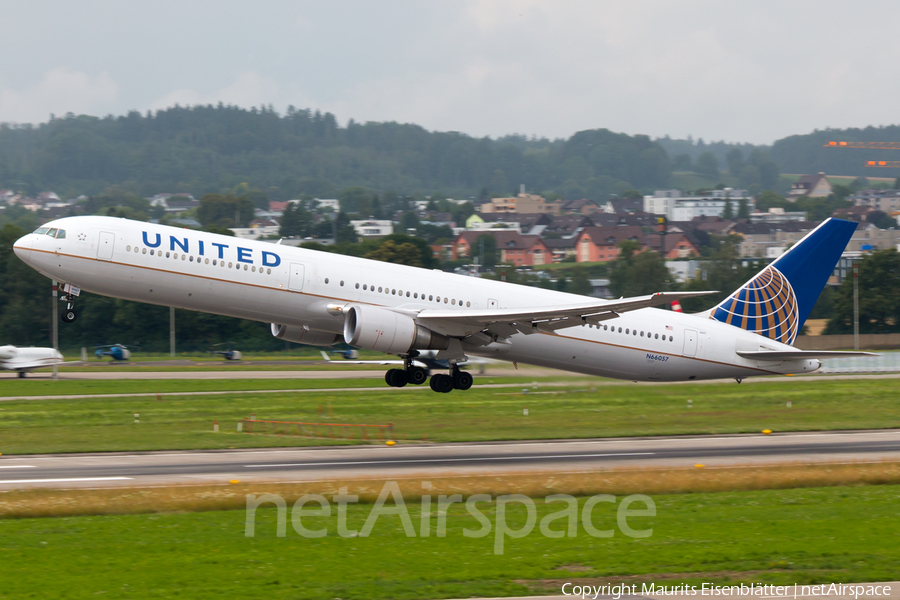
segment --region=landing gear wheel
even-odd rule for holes
[[[461,371],[457,370],[453,376],[453,384],[455,389],[464,390],[468,390],[473,385],[474,379],[472,375],[465,371]]]
[[[406,371],[408,383],[415,385],[422,385],[428,380],[428,370],[421,367],[411,367]]]
[[[430,386],[433,391],[441,393],[450,393],[453,389],[453,378],[448,375],[442,374],[436,374],[431,377],[430,382]]]
[[[407,375],[406,371],[399,369],[391,369],[386,372],[385,376],[385,380],[388,385],[394,387],[404,387],[407,383]]]
[[[18,373],[18,377],[23,379],[26,378],[26,373],[25,371],[21,371]]]
[[[65,323],[72,323],[77,319],[77,315],[74,310],[70,309],[66,309],[62,311],[60,317],[61,321]]]

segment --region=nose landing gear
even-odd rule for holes
[[[60,313],[60,318],[63,323],[73,323],[77,318],[77,314],[74,310],[74,296],[67,294],[62,296],[62,300],[66,302],[66,308]]]

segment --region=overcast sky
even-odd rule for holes
[[[99,115],[220,101],[247,107],[270,103],[281,113],[288,105],[333,112],[340,120],[413,122],[433,130],[457,130],[476,136],[516,133],[564,138],[579,130],[604,127],[624,133],[761,143],[819,128],[899,124],[900,2],[842,2],[822,0],[734,1],[550,1],[520,0],[328,2],[191,0],[136,2],[113,0],[49,1],[0,0],[0,122],[40,122],[69,112]]]

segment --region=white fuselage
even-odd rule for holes
[[[61,364],[64,360],[62,354],[58,351],[52,348],[28,347],[0,346],[0,368],[15,371],[24,372],[39,368]]]
[[[410,310],[433,309],[452,310],[545,307],[585,302],[582,296],[388,263],[110,217],[68,217],[45,225],[67,231],[64,240],[33,233],[16,242],[15,252],[32,267],[51,278],[101,295],[270,323],[307,327],[314,331],[341,334],[344,317],[326,308],[332,304],[360,304]],[[469,354],[622,379],[668,381],[719,378],[744,378],[752,375],[806,373],[819,369],[819,360],[763,361],[739,357],[735,351],[788,350],[792,347],[705,317],[648,308],[625,313],[598,326],[582,325],[550,333],[514,334],[504,342],[463,348]]]

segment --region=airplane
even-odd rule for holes
[[[228,342],[224,343],[216,344],[210,346],[209,352],[212,354],[221,354],[225,359],[230,361],[235,360],[241,360],[243,356],[241,352],[233,348],[233,342]],[[227,346],[227,350],[216,350],[214,349],[220,346]]]
[[[711,292],[660,292],[644,296],[606,300],[425,269],[111,217],[75,216],[52,221],[14,242],[14,253],[35,270],[62,283],[63,320],[76,319],[75,302],[82,289],[112,297],[271,323],[271,333],[278,339],[326,348],[341,341],[353,347],[399,355],[405,368],[389,370],[384,379],[392,387],[428,382],[436,393],[470,389],[474,376],[458,367],[471,355],[633,381],[686,381],[727,378],[810,373],[820,368],[822,359],[841,356],[866,356],[870,353],[799,350],[792,345],[857,225],[853,222],[829,218],[714,308],[695,315],[653,308]],[[446,360],[450,372],[431,374],[413,362],[425,350],[435,350],[434,359]]]
[[[128,361],[131,357],[131,351],[125,346],[121,344],[112,344],[114,345],[96,346],[95,356],[99,359],[101,359],[105,356],[109,356],[111,361]]]
[[[37,368],[63,364],[64,358],[60,352],[52,348],[29,347],[21,348],[10,345],[0,346],[0,368],[17,371],[19,378],[25,378],[27,372]]]

